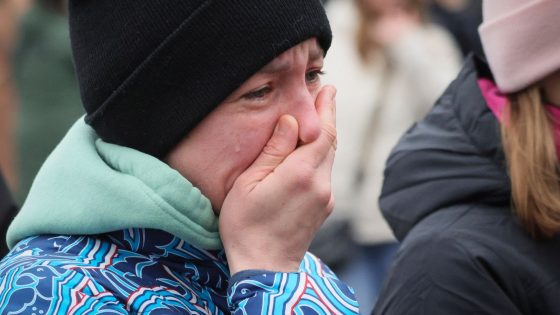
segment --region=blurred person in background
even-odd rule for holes
[[[14,136],[14,130],[17,107],[17,102],[11,63],[18,34],[18,26],[20,17],[27,9],[29,5],[29,1],[25,0],[0,0],[0,169],[4,172],[8,185],[13,192],[17,185],[17,178]]]
[[[332,0],[326,8],[332,25],[334,39],[329,62],[325,66],[326,81],[338,87],[337,127],[339,126],[339,145],[333,171],[333,188],[336,200],[336,209],[325,230],[346,220],[350,221],[350,232],[352,240],[357,246],[356,252],[349,251],[350,247],[340,249],[334,247],[343,237],[340,232],[330,239],[322,240],[320,245],[316,239],[313,248],[324,247],[328,255],[336,252],[347,258],[348,263],[338,270],[341,277],[355,288],[358,299],[364,310],[372,308],[398,245],[389,227],[382,217],[378,207],[378,197],[381,191],[385,161],[393,147],[401,136],[415,121],[423,116],[457,73],[460,66],[460,54],[449,34],[426,19],[424,1],[406,0]],[[321,258],[324,251],[317,251]]]
[[[83,109],[80,105],[80,97],[72,59],[66,11],[66,0],[37,0],[34,5],[22,19],[19,42],[17,47],[15,59],[15,77],[19,98],[19,104],[16,129],[16,137],[19,183],[16,193],[16,200],[21,204],[25,198],[41,165],[77,118],[83,114]]]
[[[478,32],[478,28],[482,21],[482,0],[431,0],[430,9],[430,15],[434,22],[447,29],[452,35],[459,46],[464,57],[472,52],[483,55],[482,46]]]
[[[1,171],[0,172],[0,231],[4,237],[9,225],[14,217],[17,213],[17,208],[12,198],[11,193],[5,181]],[[7,246],[6,242],[2,241],[0,244],[0,256],[2,257],[7,254],[9,250]]]
[[[429,114],[402,138],[387,162],[386,177],[380,202],[384,215],[402,244],[387,282],[383,289],[374,313],[381,315],[429,314],[434,315],[500,314],[523,315],[560,314],[560,174],[560,36],[560,0],[486,0],[483,5],[484,22],[479,29],[487,62],[475,56],[469,57],[457,79],[452,83]]]
[[[0,237],[5,237],[7,229],[17,211],[16,207],[11,196],[18,184],[18,180],[15,143],[14,135],[15,121],[17,116],[18,104],[12,70],[12,61],[14,53],[14,49],[18,36],[18,26],[21,16],[27,9],[29,5],[29,1],[25,0],[0,0]],[[0,242],[0,256],[4,256],[8,250],[5,242]],[[6,177],[2,177],[2,172]]]

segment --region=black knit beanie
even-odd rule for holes
[[[281,53],[307,39],[315,37],[326,52],[331,42],[330,27],[320,0],[70,0],[69,5],[71,40],[83,103],[87,113],[86,120],[104,141],[133,148],[161,159],[208,114],[247,79]]]

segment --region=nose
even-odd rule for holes
[[[299,130],[299,139],[301,143],[309,143],[315,141],[319,136],[321,132],[321,122],[315,106],[316,94],[312,93],[306,88],[299,89],[297,93],[292,94],[293,99],[290,102],[291,106],[288,114],[294,116],[298,122]]]

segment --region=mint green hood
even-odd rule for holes
[[[151,156],[129,148],[107,143],[98,138],[94,130],[80,118],[43,165],[34,182],[26,202],[8,230],[7,237],[8,244],[11,248],[20,240],[30,236],[45,234],[70,235],[99,234],[129,228],[151,228],[166,231],[196,246],[206,249],[217,249],[221,247],[218,230],[218,219],[215,215],[208,199],[196,188],[177,172],[161,161]]]

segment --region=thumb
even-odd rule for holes
[[[295,118],[289,115],[283,115],[280,118],[273,134],[263,149],[261,153],[246,172],[252,174],[253,180],[259,181],[263,179],[277,167],[291,153],[295,150],[298,140],[298,124]]]

